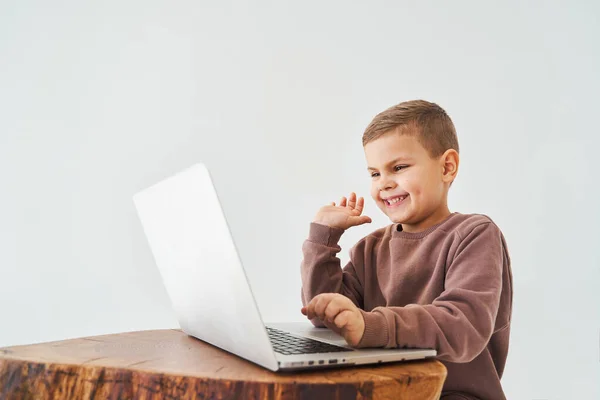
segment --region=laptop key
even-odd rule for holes
[[[322,353],[333,352],[352,351],[354,350],[306,338],[299,338],[282,331],[271,328],[267,328],[267,331],[275,351],[282,354],[303,354]]]

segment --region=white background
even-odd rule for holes
[[[202,159],[209,165],[265,321],[301,321],[299,296],[301,245],[308,232],[308,224],[319,207],[353,190],[367,196],[369,181],[361,145],[361,133],[376,113],[400,101],[421,98],[440,103],[455,121],[461,147],[461,172],[450,193],[451,211],[488,214],[505,233],[513,261],[514,305],[511,345],[503,384],[509,399],[599,399],[600,262],[597,158],[600,54],[600,8],[597,2],[506,2],[493,6],[479,2],[423,2],[273,1],[197,2],[151,1],[56,2],[3,0],[0,7],[0,346],[135,330],[178,326],[130,199],[135,192]],[[365,210],[374,220],[371,225],[349,230],[342,239],[342,261],[346,261],[349,247],[368,232],[389,223],[369,200]]]

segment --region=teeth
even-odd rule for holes
[[[405,199],[408,196],[402,196],[389,200],[386,201],[390,204],[394,204],[400,201]]]

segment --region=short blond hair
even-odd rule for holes
[[[459,146],[455,128],[453,122],[443,108],[436,104],[422,100],[411,100],[393,106],[375,116],[364,132],[362,139],[363,146],[385,134],[394,130],[402,134],[415,134],[420,143],[429,153],[431,157],[436,158],[440,156],[449,149],[453,149],[459,152]]]

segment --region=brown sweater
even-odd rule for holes
[[[442,398],[495,400],[505,398],[500,382],[507,358],[512,308],[512,274],[505,240],[500,230],[486,215],[453,213],[444,221],[422,232],[416,233],[403,232],[399,223],[375,231],[358,242],[350,251],[350,260],[343,270],[336,255],[341,249],[338,242],[344,230],[314,223],[310,225],[309,238],[303,243],[302,280],[302,301],[304,305],[319,293],[340,293],[351,299],[362,311],[365,322],[365,333],[358,347],[401,347],[434,348],[448,371]],[[317,326],[324,325],[317,319],[312,321]]]

